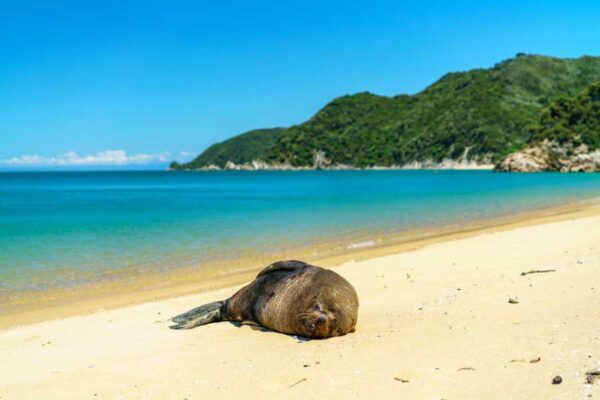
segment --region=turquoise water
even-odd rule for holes
[[[332,171],[248,172],[78,172],[0,173],[0,293],[9,294],[25,290],[43,290],[89,284],[114,279],[123,271],[168,271],[217,265],[225,269],[237,259],[246,257],[295,256],[300,248],[336,246],[349,248],[372,244],[371,239],[391,237],[407,232],[501,216],[532,209],[600,196],[600,174],[499,174],[487,171]]]

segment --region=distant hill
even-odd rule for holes
[[[600,57],[585,56],[577,59],[562,59],[536,55],[519,54],[488,69],[477,69],[464,72],[449,73],[418,94],[389,97],[372,94],[367,92],[335,98],[306,122],[283,130],[249,132],[212,146],[192,162],[178,167],[185,168],[201,168],[213,164],[223,168],[229,160],[236,164],[245,164],[254,159],[259,159],[271,165],[286,165],[294,167],[335,166],[367,167],[376,166],[399,166],[415,163],[435,164],[445,160],[470,161],[485,164],[501,161],[507,155],[522,148],[530,138],[530,126],[538,122],[540,110],[559,98],[575,95],[592,82],[600,81]]]
[[[260,129],[249,131],[219,143],[212,145],[192,161],[188,163],[182,164],[175,162],[171,164],[171,169],[196,169],[212,165],[223,167],[230,160],[238,164],[248,163],[256,159],[267,159],[272,153],[274,147],[277,140],[285,130],[282,128],[272,128],[268,129]]]
[[[600,171],[600,83],[596,83],[587,88],[577,96],[560,98],[544,109],[541,113],[538,123],[530,128],[531,135],[527,145],[524,149],[510,155],[498,165],[497,169],[504,171],[532,172],[536,171],[591,172]]]

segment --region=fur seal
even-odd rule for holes
[[[227,300],[209,303],[172,318],[174,324],[171,329],[189,329],[210,323],[224,321],[248,321],[255,322],[268,329],[282,333],[310,338],[325,338],[344,335],[355,331],[359,302],[356,292],[349,282],[333,271],[328,270],[299,261],[291,260],[278,262],[268,266],[259,273],[254,281],[241,289]]]

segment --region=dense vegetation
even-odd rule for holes
[[[520,54],[491,68],[448,74],[418,94],[389,97],[375,95],[366,92],[337,98],[328,104],[308,121],[284,130],[250,132],[212,146],[190,164],[183,164],[183,168],[195,168],[213,164],[223,166],[228,159],[241,164],[255,158],[271,162],[286,162],[296,166],[312,165],[314,151],[322,151],[334,163],[359,166],[403,164],[414,161],[440,161],[445,158],[458,159],[465,156],[472,160],[498,161],[508,154],[523,147],[530,137],[530,126],[538,122],[540,111],[554,101],[564,96],[573,96],[592,82],[600,80],[600,58],[586,56],[576,59],[561,59],[542,56]]]
[[[184,168],[191,169],[199,168],[210,165],[215,165],[223,167],[227,161],[231,160],[237,163],[243,163],[250,162],[255,159],[261,159],[265,160],[272,150],[277,140],[283,132],[284,128],[272,128],[270,129],[258,129],[247,132],[211,146],[191,162],[181,165],[176,162],[171,163],[171,168],[176,169],[180,169]]]
[[[542,111],[539,124],[533,127],[530,141],[533,145],[546,139],[554,141],[560,144],[568,143],[576,147],[582,144],[586,144],[591,151],[600,148],[600,83],[596,83],[585,90],[576,97],[561,98]]]

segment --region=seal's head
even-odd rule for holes
[[[316,339],[320,339],[337,336],[341,336],[354,331],[356,320],[348,316],[344,313],[336,312],[336,310],[331,310],[324,309],[317,301],[312,310],[298,316],[297,325],[297,331],[303,336]]]
[[[356,319],[356,315],[350,310],[346,310],[345,307],[335,308],[325,307],[317,300],[311,310],[299,315],[297,321],[297,330],[302,336],[319,339],[344,335],[355,331]]]

